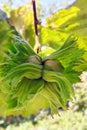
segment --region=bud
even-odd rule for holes
[[[41,62],[41,60],[38,56],[34,55],[36,56],[30,56],[28,60],[29,62],[35,64],[39,64],[40,66]]]
[[[56,60],[52,60],[48,59],[49,60],[44,61],[44,68],[48,70],[51,70],[61,72],[63,69],[63,65],[62,67],[61,63]]]

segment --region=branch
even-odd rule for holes
[[[34,49],[38,54],[40,50],[40,45],[38,35],[38,26],[37,28],[38,23],[36,9],[36,5],[35,0],[32,0],[33,11],[34,17],[34,22],[35,34],[35,44]]]

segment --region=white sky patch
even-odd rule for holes
[[[76,1],[74,0],[37,0],[35,1],[39,1],[43,3],[44,8],[48,8],[54,4],[56,5],[56,9],[54,10],[66,7],[68,5],[73,3],[74,2]],[[11,6],[12,5],[13,8],[16,8],[23,5],[27,4],[27,3],[32,1],[33,0],[0,0],[0,5],[6,3],[8,3],[8,1],[11,1],[9,2]]]

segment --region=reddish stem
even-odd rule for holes
[[[33,8],[34,20],[35,32],[36,35],[38,35],[38,32],[37,23],[38,25],[37,20],[37,16],[36,9],[36,5],[35,0],[32,0]]]
[[[40,45],[38,35],[38,26],[37,28],[38,23],[36,9],[36,5],[35,0],[32,0],[33,10],[34,18],[34,22],[35,34],[35,44],[34,48],[37,53],[40,51]]]

